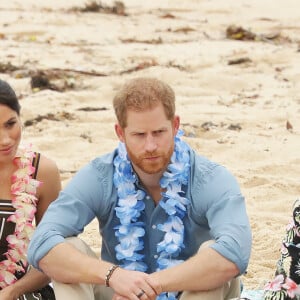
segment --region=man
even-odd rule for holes
[[[248,264],[251,246],[251,233],[243,196],[235,179],[225,168],[197,154],[181,139],[180,118],[175,113],[175,98],[173,90],[167,84],[152,78],[138,78],[130,81],[118,92],[113,101],[117,122],[115,130],[120,142],[119,147],[111,153],[97,158],[79,171],[61,193],[58,198],[50,207],[36,230],[29,247],[28,257],[30,262],[53,279],[56,299],[115,299],[145,300],[150,299],[228,299],[239,297],[240,289],[238,276],[244,273]],[[92,253],[89,247],[76,237],[95,216],[99,221],[102,239],[101,260]]]

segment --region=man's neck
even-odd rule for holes
[[[162,176],[164,171],[154,174],[148,174],[139,169],[135,167],[134,168],[136,173],[137,173],[140,182],[147,192],[152,198],[155,202],[157,204],[161,198],[161,194],[162,190],[160,186],[160,180]]]

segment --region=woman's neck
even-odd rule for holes
[[[11,162],[7,162],[9,163],[4,163],[0,164],[0,199],[11,199],[11,178],[16,169],[16,166]]]
[[[12,161],[5,163],[1,163],[0,166],[0,181],[8,178],[10,179],[12,175],[15,171],[16,170],[16,166],[14,165]]]

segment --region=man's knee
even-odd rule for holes
[[[69,237],[65,239],[66,242],[72,245],[78,250],[81,252],[86,254],[90,256],[97,257],[96,255],[86,243],[81,239],[77,237]]]
[[[200,245],[198,252],[199,251],[203,249],[207,248],[211,245],[215,243],[215,241],[213,240],[209,240],[204,242]]]

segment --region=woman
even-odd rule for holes
[[[15,93],[8,83],[0,79],[0,299],[5,300],[28,299],[49,299],[48,296],[41,297],[42,294],[46,295],[49,291],[49,278],[41,272],[33,268],[28,268],[26,260],[26,252],[29,240],[33,230],[32,225],[34,221],[38,224],[47,208],[52,201],[56,199],[61,188],[61,184],[59,171],[56,165],[53,161],[38,153],[33,152],[30,147],[24,148],[19,146],[21,140],[22,128],[20,117],[20,106]],[[40,291],[33,294],[34,291]]]

